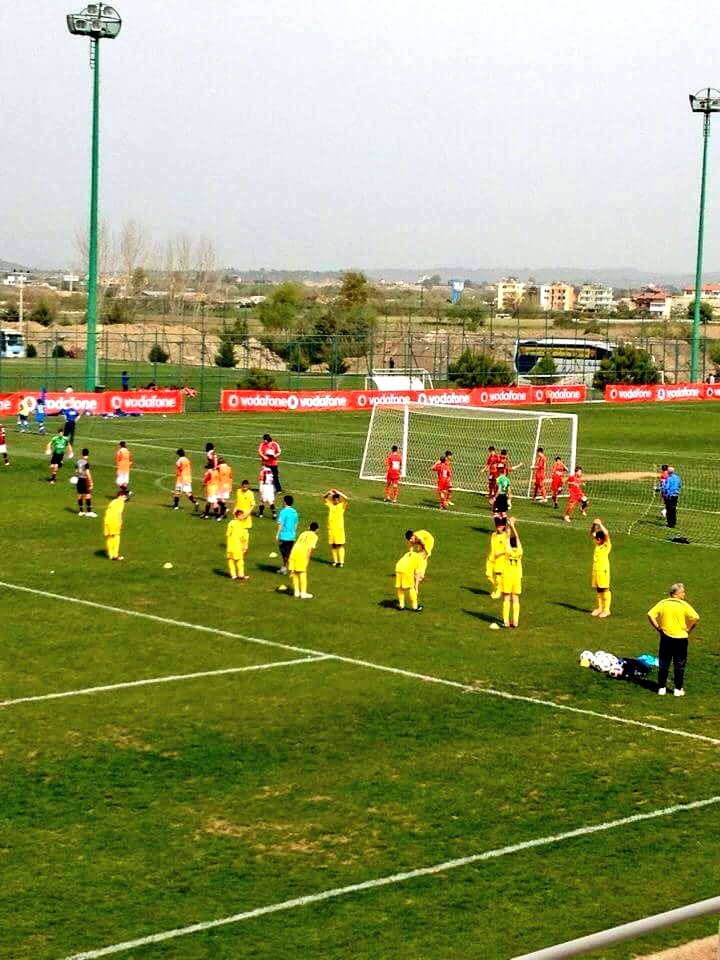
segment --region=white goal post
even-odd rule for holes
[[[403,390],[420,390],[433,389],[433,383],[431,374],[427,369],[418,367],[388,367],[386,368],[372,368],[370,375],[365,377],[364,384],[364,390],[376,389],[381,391]]]
[[[517,497],[528,497],[532,494],[533,468],[538,448],[543,446],[548,462],[546,474],[548,485],[553,458],[560,455],[570,471],[575,470],[578,415],[542,411],[458,406],[406,402],[397,404],[377,404],[373,407],[360,470],[360,479],[384,481],[386,457],[394,444],[402,451],[402,478],[407,485],[432,488],[436,483],[431,467],[447,449],[453,452],[454,490],[485,493],[488,479],[485,467],[489,446],[493,445],[497,450],[506,449],[511,463],[517,465],[512,474],[512,494]]]

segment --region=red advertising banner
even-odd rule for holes
[[[432,405],[483,406],[495,405],[503,406],[550,403],[580,403],[586,400],[586,386],[574,386],[554,385],[539,387],[493,387],[469,389],[453,389],[378,391],[276,391],[224,390],[221,395],[221,411],[233,413],[246,412],[287,412],[291,413],[314,412],[336,412],[366,410],[377,404],[401,403],[407,401]]]
[[[628,384],[606,385],[604,395],[606,402],[621,403],[706,401],[711,400],[720,400],[720,385],[716,385],[701,383],[679,383],[673,384],[635,385]]]
[[[98,415],[129,414],[160,414],[183,413],[184,399],[182,392],[178,390],[136,390],[123,392],[87,393],[78,392],[46,393],[46,414],[50,416],[58,413],[66,406],[74,407],[82,414]],[[39,391],[0,394],[0,416],[17,416],[20,402],[24,398],[28,401],[31,415],[35,412]]]

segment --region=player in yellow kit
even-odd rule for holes
[[[408,550],[398,561],[395,566],[395,584],[397,600],[397,609],[406,610],[406,593],[410,603],[410,609],[414,612],[420,612],[422,608],[418,601],[418,573],[422,566],[422,560],[421,556],[412,540],[413,532],[408,530],[405,535],[408,545]]]
[[[348,500],[347,496],[333,487],[324,495],[323,500],[328,510],[328,541],[331,551],[332,566],[340,568],[344,566],[346,538],[345,527],[345,515],[348,505]]]
[[[246,525],[247,517],[241,510],[235,509],[232,520],[228,523],[226,531],[226,547],[229,573],[232,580],[245,582],[250,579],[245,573],[245,556],[249,543],[249,531]]]
[[[435,537],[426,530],[417,530],[412,533],[412,537],[408,538],[415,547],[418,554],[418,566],[416,579],[418,594],[421,585],[425,578],[427,570],[428,562],[434,549],[435,543]]]
[[[591,611],[591,615],[600,618],[610,617],[612,596],[610,588],[610,566],[609,555],[612,549],[609,532],[600,519],[596,518],[591,525],[590,532],[595,544],[593,555],[592,574],[592,585],[596,592],[597,598],[597,607]]]
[[[252,515],[256,505],[256,500],[253,492],[250,488],[249,481],[244,478],[236,492],[235,505],[235,511],[241,511],[243,515],[243,523],[245,528],[248,532],[248,546],[249,544],[249,532],[253,525]]]
[[[114,561],[121,561],[125,558],[120,555],[120,543],[123,520],[123,515],[128,496],[127,491],[120,491],[116,497],[111,500],[106,509],[104,516],[104,534],[108,558]]]
[[[490,546],[485,568],[486,576],[492,586],[491,599],[499,599],[501,595],[501,580],[505,562],[507,539],[507,518],[499,516],[495,518],[495,529],[490,537]]]
[[[304,599],[312,599],[313,595],[307,591],[307,573],[312,552],[317,546],[319,538],[317,532],[319,526],[317,522],[311,522],[308,530],[300,534],[291,550],[288,561],[288,566],[295,598]]]
[[[508,518],[508,531],[504,566],[501,576],[501,589],[503,600],[502,612],[503,616],[503,626],[511,628],[517,628],[519,624],[520,604],[520,596],[522,592],[522,580],[523,572],[522,565],[523,549],[514,519]]]

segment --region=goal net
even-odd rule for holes
[[[373,368],[370,376],[365,377],[365,389],[376,389],[381,391],[404,390],[418,390],[433,389],[432,375],[425,368],[415,367]]]
[[[447,449],[453,452],[454,486],[456,490],[481,493],[487,490],[486,460],[489,445],[508,451],[510,462],[516,466],[512,474],[512,492],[515,497],[529,497],[532,491],[533,467],[538,448],[543,447],[548,460],[548,479],[553,458],[560,455],[570,470],[574,470],[577,439],[577,415],[519,410],[405,403],[401,404],[378,404],[373,407],[360,472],[361,479],[384,480],[386,458],[392,446],[397,445],[402,452],[404,482],[414,486],[433,487],[436,481],[431,467]]]

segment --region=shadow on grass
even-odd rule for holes
[[[215,567],[213,569],[213,573],[218,576],[226,579],[230,580],[231,578],[227,570],[221,568]]]
[[[276,565],[262,562],[255,565],[258,570],[265,572],[278,573],[280,568]]]
[[[590,613],[591,609],[588,607],[583,607],[573,604],[562,601],[551,601],[556,605],[564,608],[570,610],[583,613]]]
[[[103,558],[108,559],[106,550],[102,549],[99,549],[94,551],[94,556]]]
[[[473,611],[465,609],[462,611],[467,615],[487,623],[498,623],[499,621],[498,617],[479,611]]]
[[[482,588],[471,586],[466,586],[462,588],[471,593],[475,595],[482,596],[490,596],[490,591]]]
[[[394,599],[383,599],[378,602],[378,606],[383,608],[390,609],[398,609],[397,605],[397,601]]]

